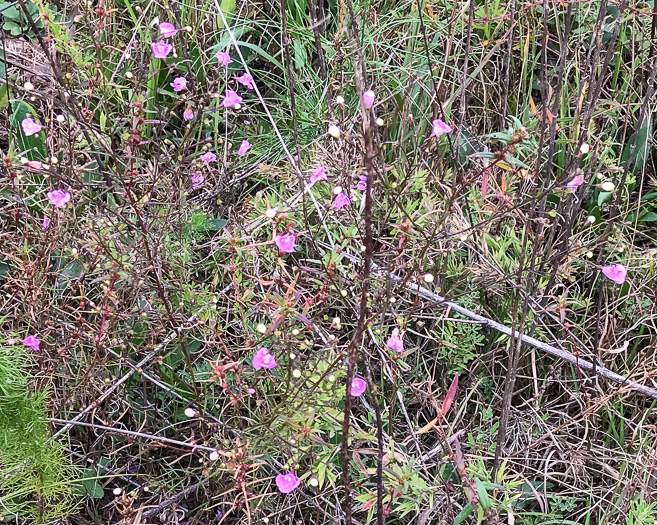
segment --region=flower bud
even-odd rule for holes
[[[335,125],[330,125],[328,129],[328,133],[333,137],[337,139],[341,138],[341,132],[339,127]]]

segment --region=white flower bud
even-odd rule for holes
[[[328,129],[328,133],[333,137],[337,139],[341,138],[341,132],[338,126],[334,125],[330,125]]]

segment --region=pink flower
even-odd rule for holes
[[[300,485],[300,481],[293,472],[286,474],[278,474],[275,479],[275,482],[279,491],[284,494],[288,494],[294,490]]]
[[[233,107],[243,102],[243,98],[233,91],[227,89],[224,100],[222,102],[222,106],[226,108]]]
[[[289,234],[287,235],[276,235],[274,238],[274,242],[281,252],[288,253],[293,253],[296,240],[295,234]]]
[[[321,180],[324,181],[328,181],[328,179],[326,173],[326,167],[320,165],[315,168],[315,169],[313,174],[311,175],[309,180],[311,184],[313,184]]]
[[[44,127],[36,123],[31,117],[27,117],[22,120],[21,124],[24,134],[29,137],[41,131]]]
[[[47,197],[50,202],[57,208],[61,208],[65,206],[71,199],[71,194],[62,190],[54,190],[47,193]]]
[[[577,175],[566,184],[567,188],[569,188],[573,194],[574,193],[575,193],[580,185],[584,182],[584,178],[583,174],[578,174],[580,175]]]
[[[164,22],[159,24],[159,28],[160,34],[163,38],[167,38],[172,37],[176,35],[178,31],[172,23]]]
[[[204,176],[201,174],[196,174],[198,175],[194,175],[191,177],[192,187],[193,189],[197,189],[199,185],[203,183],[204,181]]]
[[[603,274],[615,283],[621,285],[625,282],[627,274],[627,269],[624,265],[620,264],[614,264],[616,265],[602,266],[601,270]]]
[[[154,57],[158,59],[163,59],[167,58],[169,54],[173,51],[173,46],[165,42],[153,42],[151,46]]]
[[[190,120],[194,118],[194,114],[192,110],[191,105],[187,105],[186,109],[184,110],[183,117],[185,121],[186,121]]]
[[[356,397],[361,396],[366,390],[366,384],[365,380],[359,377],[352,378],[350,392],[351,396]]]
[[[178,77],[170,84],[175,92],[179,92],[185,89],[186,89],[188,81],[185,77]]]
[[[254,355],[252,359],[252,365],[254,369],[259,370],[263,368],[267,369],[271,369],[276,368],[277,364],[274,356],[270,354],[269,349],[265,347],[261,347]]]
[[[396,352],[401,353],[404,351],[404,347],[403,342],[399,335],[399,331],[396,327],[393,331],[391,336],[387,342],[386,345],[387,348]]]
[[[376,96],[373,90],[368,90],[363,93],[363,101],[365,108],[369,110],[373,105]]]
[[[254,89],[254,88],[253,84],[254,80],[251,74],[247,72],[244,73],[244,74],[239,77],[237,77],[237,81],[249,89]]]
[[[47,216],[43,218],[42,226],[42,230],[46,230],[49,226],[51,221],[51,219]]]
[[[344,193],[339,193],[336,197],[334,203],[334,208],[339,209],[343,207],[351,204],[351,201],[348,196]]]
[[[367,177],[366,175],[362,175],[359,177],[359,181],[356,185],[355,188],[360,191],[366,191]]]
[[[208,163],[216,162],[217,160],[216,154],[214,152],[208,151],[200,157],[202,160]]]
[[[439,119],[436,119],[432,121],[433,127],[433,135],[438,137],[444,134],[450,133],[453,131],[452,127],[447,124],[443,121]]]
[[[224,52],[219,52],[215,54],[215,55],[220,65],[225,66],[233,62],[228,53]]]
[[[21,342],[26,346],[32,348],[35,352],[40,350],[40,341],[37,337],[33,335],[29,335],[29,336],[22,340]]]
[[[252,143],[251,145],[248,140],[243,140],[238,150],[238,155],[241,156],[245,154],[252,147]]]

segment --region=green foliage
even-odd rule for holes
[[[456,373],[462,373],[467,369],[467,365],[481,352],[485,337],[480,324],[470,321],[458,313],[452,313],[451,317],[463,321],[452,321],[448,320],[441,323],[441,330],[434,332],[440,342],[439,351],[439,356],[448,365],[447,376],[451,377]],[[468,298],[463,298],[459,301],[467,308],[472,308],[475,302]]]
[[[27,519],[32,519],[40,523],[66,516],[74,509],[75,505],[72,488],[72,481],[76,476],[76,471],[64,454],[64,444],[52,441],[47,422],[46,402],[47,391],[40,389],[30,392],[31,381],[25,371],[25,358],[22,348],[5,343],[0,346],[0,488],[2,492],[2,505],[0,513],[6,521],[15,518],[21,522]]]
[[[33,39],[36,36],[28,19],[21,7],[15,2],[2,2],[0,5],[0,15],[3,20],[3,29],[15,36],[23,35]],[[30,0],[26,0],[25,5],[30,17],[38,31],[42,31],[44,27],[43,21],[40,16],[38,5]],[[53,16],[57,11],[57,7],[53,5],[48,5],[47,10]]]
[[[626,520],[626,525],[653,525],[657,520],[657,503],[653,501],[649,503],[642,498],[631,502],[630,510]]]

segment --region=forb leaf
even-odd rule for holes
[[[441,417],[446,415],[450,408],[455,397],[456,392],[458,387],[458,372],[454,378],[450,386],[446,396],[443,402],[442,408],[440,413]]]
[[[480,479],[476,477],[476,489],[480,504],[484,511],[488,510],[491,506],[491,502],[486,489],[484,485]]]

